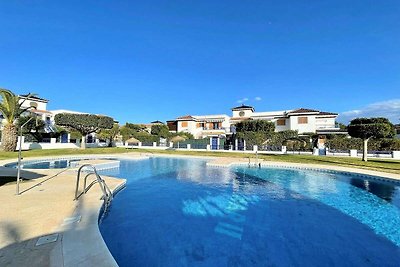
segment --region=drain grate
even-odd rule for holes
[[[54,242],[56,242],[58,238],[59,234],[52,234],[50,235],[45,236],[38,238],[38,239],[35,245],[36,246],[38,246]]]

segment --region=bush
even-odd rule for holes
[[[275,146],[282,146],[285,140],[286,140],[299,137],[298,136],[298,131],[290,130],[285,130],[287,131],[276,132],[272,133],[272,134],[268,140],[268,145]]]
[[[333,138],[327,140],[326,145],[329,149],[340,150],[348,150],[352,149],[363,150],[363,140],[360,138],[343,138],[337,137]],[[396,139],[371,139],[368,146],[368,150],[373,151],[387,151],[400,150],[400,140]]]
[[[167,126],[163,124],[156,124],[151,126],[151,134],[154,135],[164,138],[166,138],[170,135],[168,126]]]
[[[146,132],[135,132],[133,133],[132,133],[131,137],[133,137],[137,139],[143,143],[148,143],[157,142],[159,141],[159,137],[154,135],[152,135]]]

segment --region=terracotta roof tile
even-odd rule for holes
[[[196,119],[192,116],[190,115],[186,115],[184,116],[178,117],[177,120],[194,120]]]
[[[288,114],[297,113],[315,113],[320,111],[317,110],[304,108],[301,108],[288,112]]]

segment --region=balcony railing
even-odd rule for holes
[[[209,128],[211,127],[202,127],[200,128],[204,131],[221,131],[225,133],[229,133],[230,132],[230,128],[228,127],[211,128]]]

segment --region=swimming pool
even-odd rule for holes
[[[206,161],[196,159],[154,158],[142,161],[121,161],[120,168],[101,172],[113,176],[127,178],[127,187],[116,195],[109,212],[100,225],[100,230],[109,249],[120,266],[397,266],[400,261],[400,189],[397,183],[385,182],[348,175],[306,170],[238,167],[230,168],[214,168],[206,166]]]
[[[29,161],[23,162],[21,166],[23,170],[24,169],[59,169],[66,168],[72,166],[76,162],[80,161],[82,159],[67,159],[63,160],[53,160],[33,161]],[[10,163],[5,165],[5,167],[8,167],[17,168],[18,163],[14,162],[15,163]]]

